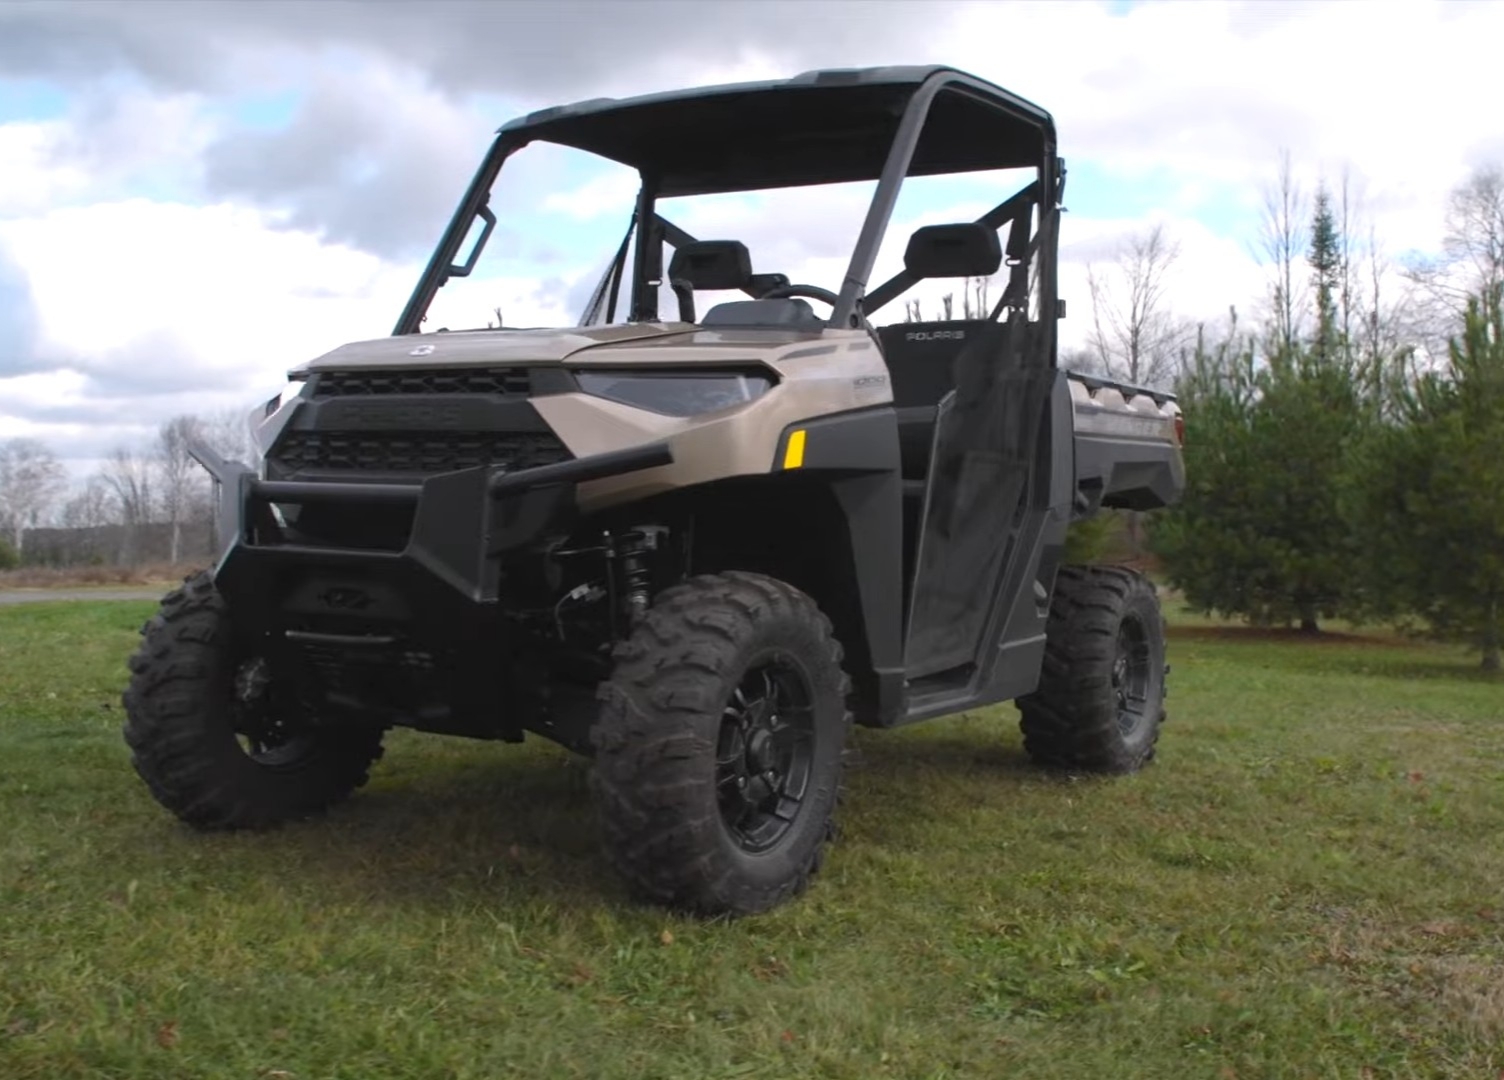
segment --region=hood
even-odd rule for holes
[[[385,337],[345,344],[301,366],[298,371],[395,367],[458,367],[560,362],[585,349],[692,333],[695,328],[683,323],[641,323],[586,328],[509,330],[447,331]]]

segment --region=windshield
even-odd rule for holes
[[[507,158],[492,188],[488,206],[497,220],[469,276],[453,276],[435,295],[422,326],[423,331],[575,326],[627,321],[636,235],[625,244],[623,275],[612,306],[604,277],[622,252],[634,215],[640,179],[635,169],[585,151],[536,141]],[[655,211],[671,228],[698,240],[738,240],[748,248],[754,275],[783,275],[790,283],[839,292],[878,182],[860,181],[668,198],[657,201]],[[924,225],[975,220],[1036,177],[1033,169],[1008,169],[908,178],[903,185],[868,284],[869,291],[902,269],[904,249],[913,231]],[[984,315],[1001,291],[1000,280],[950,279],[919,282],[871,316],[872,324]],[[700,317],[715,304],[749,298],[741,291],[696,291],[693,304]],[[658,288],[658,318],[670,322],[678,317],[679,303],[666,280]],[[486,226],[477,218],[454,260],[464,264]],[[830,316],[830,303],[807,296],[812,311],[822,319]]]

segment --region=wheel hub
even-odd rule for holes
[[[717,788],[722,819],[734,841],[747,852],[764,851],[776,844],[788,831],[799,812],[810,771],[813,748],[812,696],[802,671],[788,658],[774,658],[752,665],[734,691],[724,711],[717,753]]]
[[[753,733],[748,746],[748,761],[760,772],[773,771],[776,750],[772,731],[767,727],[760,727]],[[776,724],[776,716],[772,719]]]
[[[1150,686],[1150,649],[1144,628],[1133,618],[1123,620],[1119,628],[1115,655],[1111,673],[1111,684],[1115,696],[1119,729],[1125,735],[1131,735],[1144,721]]]
[[[305,747],[306,735],[277,708],[273,698],[270,666],[264,657],[256,657],[243,661],[234,673],[230,704],[231,725],[247,755],[262,765],[274,766],[294,761]]]

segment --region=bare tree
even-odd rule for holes
[[[1448,199],[1440,256],[1413,260],[1405,267],[1405,277],[1416,290],[1418,327],[1430,352],[1444,356],[1448,338],[1460,326],[1469,296],[1483,295],[1504,282],[1504,167],[1495,161],[1477,168],[1452,190]]]
[[[1264,186],[1263,207],[1257,252],[1270,263],[1270,296],[1277,345],[1287,351],[1293,350],[1303,331],[1307,305],[1306,290],[1297,286],[1295,266],[1304,259],[1307,242],[1307,223],[1309,216],[1304,192],[1294,178],[1288,149],[1281,149],[1275,184]]]
[[[159,429],[155,451],[155,463],[160,482],[160,502],[170,528],[170,561],[177,563],[180,557],[182,526],[189,512],[196,490],[202,486],[202,473],[187,450],[190,444],[201,438],[202,422],[195,416],[179,415],[163,423]]]
[[[1453,191],[1449,200],[1443,249],[1446,256],[1463,271],[1463,285],[1471,295],[1486,295],[1504,283],[1504,167],[1495,161],[1475,170],[1471,176]]]
[[[963,317],[968,320],[979,320],[986,319],[990,313],[989,294],[992,280],[987,277],[966,278],[966,289],[963,299]]]
[[[136,562],[138,537],[141,527],[150,521],[152,503],[151,488],[151,462],[148,456],[126,447],[117,447],[111,454],[99,475],[109,491],[118,520],[123,526],[121,562],[129,566]]]
[[[260,453],[252,438],[249,409],[227,408],[214,413],[196,418],[198,435],[217,453],[230,460],[236,460],[254,467],[260,459]]]
[[[17,555],[22,554],[25,530],[36,527],[53,502],[66,490],[67,480],[66,470],[48,448],[37,439],[16,438],[0,445],[0,520],[11,537]]]
[[[259,465],[262,455],[252,433],[252,417],[250,409],[227,408],[206,416],[198,417],[198,435],[211,449],[227,460],[240,462],[254,468]],[[204,523],[211,549],[216,551],[221,539],[218,534],[218,520],[215,511],[221,495],[220,486],[217,479],[197,493],[189,512],[192,517]]]
[[[1339,320],[1344,361],[1351,361],[1354,338],[1352,323],[1353,313],[1357,303],[1354,270],[1353,234],[1356,227],[1357,204],[1352,188],[1351,168],[1345,163],[1341,173],[1339,200],[1340,285],[1339,308],[1340,313]]]
[[[1162,224],[1157,224],[1147,231],[1130,237],[1118,247],[1111,269],[1104,271],[1091,262],[1087,266],[1088,285],[1093,304],[1093,327],[1088,341],[1102,371],[1135,384],[1161,384],[1173,377],[1177,357],[1190,331],[1188,323],[1170,310],[1167,289],[1169,272],[1180,255],[1180,246],[1166,235]]]
[[[1074,348],[1063,348],[1059,351],[1058,364],[1063,369],[1081,374],[1111,377],[1111,373],[1102,367],[1100,359],[1095,350],[1089,347],[1078,347]]]
[[[59,514],[59,524],[66,529],[95,529],[111,524],[111,489],[101,475],[95,475],[88,478],[77,492],[64,503]]]

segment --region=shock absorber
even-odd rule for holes
[[[620,537],[615,553],[621,571],[622,599],[630,623],[634,623],[640,619],[650,605],[653,573],[651,554],[658,549],[661,535],[667,530],[660,526],[646,526],[629,531]]]

